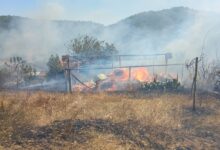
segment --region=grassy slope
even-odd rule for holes
[[[39,92],[31,93],[22,92],[16,93],[0,92],[0,105],[1,109],[0,114],[0,149],[93,149],[175,149],[179,148],[206,149],[220,149],[220,101],[211,97],[201,97],[202,103],[195,114],[191,110],[191,101],[189,97],[185,95],[169,94],[162,95],[154,94],[146,96],[140,93],[126,94],[106,94],[102,93],[98,94],[59,94]]]

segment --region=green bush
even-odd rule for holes
[[[168,80],[165,82],[160,82],[156,81],[148,83],[145,83],[142,85],[142,89],[148,91],[158,90],[162,90],[162,91],[164,90],[175,91],[181,88],[181,86],[180,81],[179,83],[177,79],[172,79],[174,80]]]

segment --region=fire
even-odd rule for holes
[[[141,67],[139,68],[132,68],[129,74],[129,69],[118,69],[113,72],[114,73],[110,75],[113,80],[122,82],[125,81],[134,80],[142,82],[147,82],[151,81],[152,78],[150,74],[146,68]]]
[[[119,81],[123,82],[124,81],[128,81],[129,79],[129,71],[126,69],[116,69],[118,70],[113,70],[115,71],[111,74],[110,75],[111,79],[115,81]]]
[[[100,84],[96,85],[95,84],[94,82],[87,82],[83,83],[85,84],[89,87],[93,88],[99,91],[114,91],[123,90],[127,90],[131,88],[130,80],[134,86],[133,85],[134,89],[136,84],[136,87],[139,83],[138,82],[152,82],[152,78],[153,79],[148,70],[149,69],[143,68],[145,67],[142,67],[138,68],[131,68],[130,70],[126,68],[121,69],[117,69],[108,75],[107,74],[107,78],[101,81]],[[79,84],[77,85],[75,85],[73,90],[76,91],[86,91],[90,90],[83,85]],[[133,82],[134,81],[139,81],[137,82]]]
[[[147,82],[151,81],[151,76],[147,69],[145,68],[136,68],[132,70],[131,73],[132,79],[135,80],[142,82]]]

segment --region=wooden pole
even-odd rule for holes
[[[68,71],[67,69],[68,73],[68,92],[71,93],[72,91],[71,79],[71,75],[70,64],[70,58],[68,55]]]
[[[129,67],[129,83],[131,80],[131,67]]]
[[[0,110],[3,111],[4,111],[4,103],[5,102],[1,101],[1,105]]]
[[[182,65],[182,70],[181,77],[181,81],[183,81],[184,71],[184,65]]]
[[[167,77],[167,70],[168,64],[168,60],[169,59],[165,58],[165,73]]]
[[[197,86],[196,88],[197,84],[197,80],[198,68],[198,57],[196,57],[195,68],[195,74],[193,82],[193,111],[197,110],[196,109],[195,103],[196,99],[196,90]]]
[[[114,68],[114,59],[112,55],[112,72]]]
[[[153,77],[155,74],[155,67],[154,69],[155,62],[155,58],[153,61]]]
[[[131,91],[132,91],[131,78],[131,67],[128,68],[129,70],[128,69],[129,73],[129,80],[128,84],[130,84],[128,86],[130,87],[128,87],[130,92]]]
[[[18,74],[19,74],[17,70],[16,84],[17,90],[18,88],[19,80],[18,77],[19,79]]]

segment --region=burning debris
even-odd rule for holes
[[[137,68],[130,69],[132,68],[126,69],[127,68],[118,69],[114,70],[108,74],[99,74],[92,80],[88,82],[84,82],[80,84],[77,84],[73,85],[73,91],[84,91],[82,92],[89,91],[126,91],[142,89],[151,89],[150,87],[154,87],[156,86],[160,89],[163,87],[172,88],[176,88],[180,86],[180,84],[178,81],[178,79],[169,74],[169,75],[166,76],[162,74],[156,75],[156,77],[149,72],[147,68],[141,67]],[[152,89],[156,89],[157,88],[152,88]]]
[[[147,69],[143,67],[139,67],[141,68],[127,69],[118,69],[114,71],[113,72],[110,76],[112,79],[113,80],[122,82],[120,81],[126,81],[130,80],[131,81],[148,82],[152,81],[152,77],[149,72],[148,69]]]
[[[129,91],[143,89],[147,89],[145,88],[152,84],[159,86],[162,85],[166,87],[171,87],[175,88],[179,86],[178,77],[177,72],[176,75],[171,73],[167,73],[168,66],[178,66],[182,68],[183,64],[168,64],[168,59],[172,59],[172,55],[168,53],[169,54],[165,54],[145,55],[144,56],[138,55],[112,55],[111,57],[112,59],[99,58],[91,62],[89,58],[85,57],[75,56],[62,56],[63,65],[65,69],[65,74],[67,83],[67,87],[68,91],[78,91],[82,92],[97,91]],[[159,55],[163,57],[164,55],[166,60],[164,64],[147,64],[149,65],[138,64],[139,62],[138,60],[143,57],[147,57],[147,60],[150,56],[154,57]],[[153,69],[151,73],[149,70],[150,66]],[[137,62],[135,64],[134,62],[137,58]],[[161,67],[158,69],[154,67],[156,67]],[[75,80],[71,81],[71,79],[72,78]],[[123,62],[124,66],[121,65]],[[176,86],[171,86],[174,84]]]
[[[131,88],[129,88],[132,84],[132,89],[136,87],[137,88],[140,83],[147,82],[152,82],[152,76],[146,68],[139,68],[129,69],[123,68],[121,69],[117,69],[108,74],[103,74],[103,73],[96,76],[93,80],[89,82],[85,82],[82,84],[77,84],[73,86],[73,91],[86,91],[90,90],[95,91],[114,91],[127,90]]]

